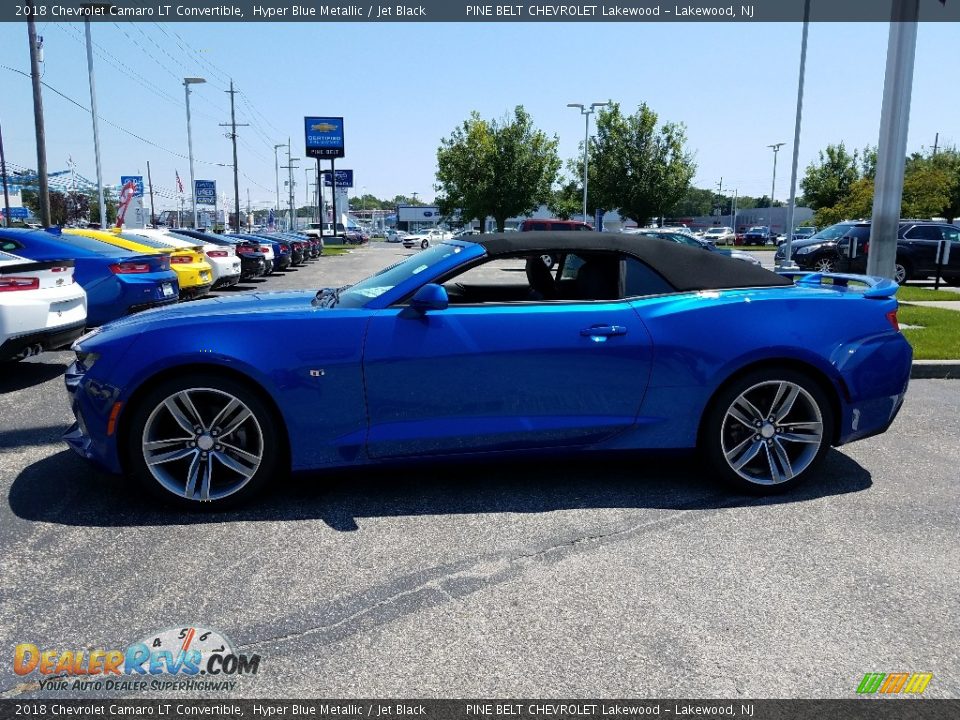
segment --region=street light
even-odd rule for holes
[[[573,103],[568,103],[566,107],[578,108],[585,119],[585,137],[583,153],[584,174],[583,179],[583,212],[584,222],[587,222],[587,204],[588,182],[588,150],[589,128],[589,116],[594,113],[596,108],[606,106],[610,104],[609,102],[602,102],[598,103],[592,103],[588,110],[583,104]]]
[[[194,164],[192,148],[192,137],[190,107],[190,84],[201,84],[206,82],[205,78],[195,77],[186,77],[183,82],[185,89],[188,139],[188,147],[191,188],[193,215],[193,228],[196,229],[199,225],[198,221],[194,169]]]
[[[277,215],[275,224],[280,225],[280,200],[279,177],[279,169],[277,149],[285,146],[287,144],[282,143],[274,145],[275,161],[276,189],[276,211]]]
[[[773,167],[773,175],[770,199],[770,219],[768,225],[769,235],[772,235],[772,230],[773,208],[776,176],[777,154],[779,150],[785,143],[781,142],[766,146],[772,149],[774,154]]]

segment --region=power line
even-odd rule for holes
[[[98,114],[98,118],[109,125],[134,138],[150,146],[163,151],[179,159],[187,159],[187,156],[177,153],[134,133],[102,116]],[[84,111],[90,114],[90,109],[86,107],[81,103],[68,96],[44,81],[40,81],[43,86]],[[4,65],[0,65],[0,68],[16,73],[25,77],[30,78],[29,74],[17,69]],[[223,167],[230,167],[230,164],[219,163],[195,159],[195,162],[208,165]]]

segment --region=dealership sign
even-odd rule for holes
[[[133,183],[135,190],[133,197],[144,197],[144,185],[142,176],[121,176],[120,183],[121,188],[123,188],[129,183]]]
[[[353,169],[335,170],[336,178],[336,184],[337,188],[354,188]],[[324,187],[331,187],[332,185],[329,171],[323,171],[323,181]]]
[[[197,204],[201,204],[216,205],[216,181],[195,180],[195,200]]]
[[[399,222],[439,222],[441,218],[438,206],[419,206],[401,205],[397,207],[397,218]]]
[[[342,158],[345,154],[343,117],[305,117],[305,138],[306,156],[316,158]]]

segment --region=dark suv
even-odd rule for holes
[[[894,280],[900,284],[912,279],[922,279],[937,275],[937,251],[941,240],[951,241],[949,261],[942,269],[942,276],[949,285],[960,286],[960,228],[946,223],[927,221],[901,221],[898,233]],[[843,272],[866,273],[871,223],[856,223],[837,243],[836,248],[839,259],[836,267]],[[856,257],[849,259],[850,242],[856,242]]]

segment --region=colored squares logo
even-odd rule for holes
[[[933,678],[933,673],[866,673],[855,691],[859,694],[919,694],[923,693]]]

